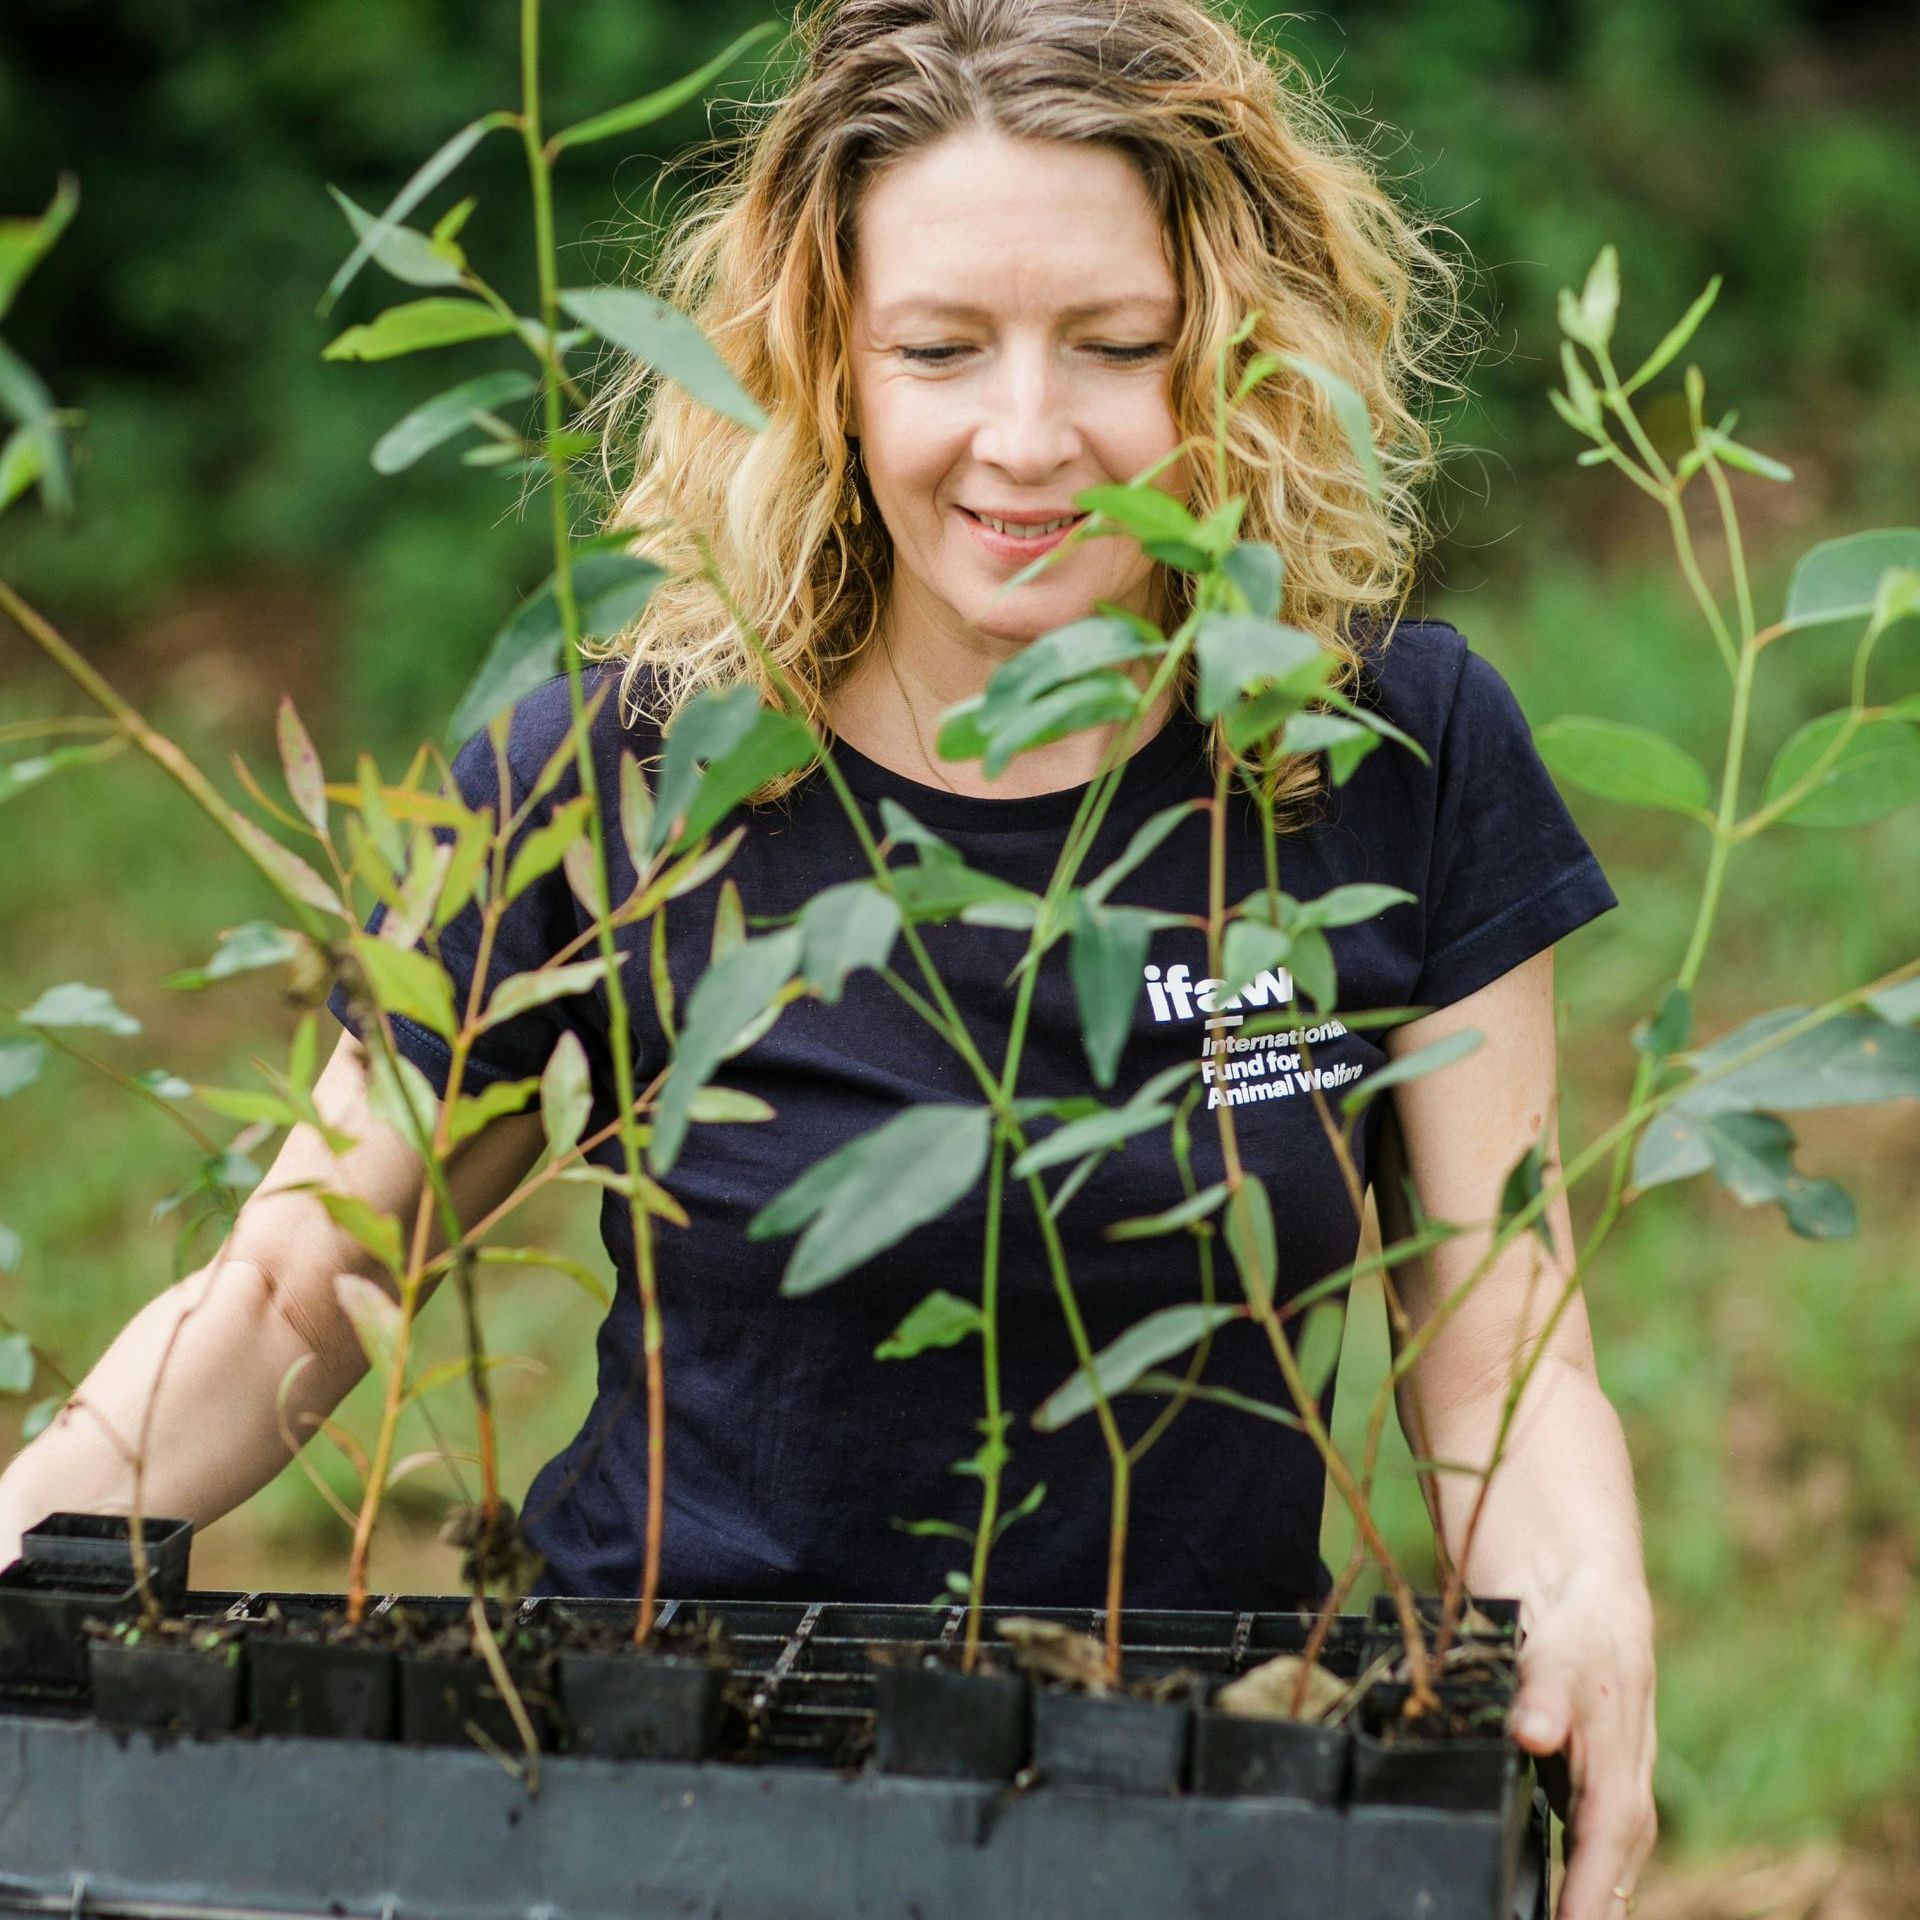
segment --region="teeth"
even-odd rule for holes
[[[974,517],[995,530],[1014,537],[1027,538],[1039,537],[1074,524],[1080,516],[1074,515],[1038,523],[1024,523],[1005,521],[980,512]]]

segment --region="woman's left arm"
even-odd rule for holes
[[[1568,1865],[1558,1920],[1619,1920],[1657,1833],[1652,1784],[1656,1747],[1653,1627],[1630,1464],[1619,1419],[1599,1386],[1584,1296],[1576,1292],[1555,1325],[1510,1424],[1468,1553],[1466,1535],[1482,1478],[1457,1472],[1433,1475],[1439,1509],[1433,1518],[1473,1593],[1519,1598],[1526,1637],[1512,1730],[1536,1756],[1565,1754]],[[1510,1170],[1544,1135],[1548,1181],[1559,1178],[1552,949],[1545,950],[1463,1000],[1391,1031],[1387,1050],[1398,1057],[1466,1027],[1479,1030],[1484,1043],[1464,1060],[1394,1089],[1400,1139],[1374,1178],[1385,1238],[1406,1231],[1399,1154],[1428,1216],[1472,1226],[1390,1276],[1411,1329],[1417,1332],[1483,1259]],[[1533,1354],[1565,1285],[1575,1243],[1564,1194],[1544,1212],[1553,1251],[1532,1231],[1521,1236],[1485,1273],[1421,1354],[1398,1391],[1399,1416],[1416,1455],[1482,1467],[1492,1458],[1506,1398],[1521,1363]]]

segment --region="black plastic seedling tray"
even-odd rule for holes
[[[978,1920],[985,1914],[1100,1920],[1546,1920],[1546,1808],[1526,1755],[1509,1741],[1487,1742],[1454,1784],[1440,1755],[1399,1747],[1397,1766],[1366,1766],[1370,1737],[1356,1731],[1348,1764],[1278,1772],[1296,1791],[1208,1792],[1138,1765],[1102,1782],[1098,1759],[1070,1741],[1062,1779],[1029,1762],[1009,1781],[928,1778],[883,1770],[873,1728],[879,1672],[957,1648],[962,1609],[715,1601],[666,1604],[660,1625],[704,1613],[725,1620],[733,1653],[723,1757],[701,1763],[543,1752],[535,1788],[518,1753],[348,1737],[237,1733],[198,1737],[103,1726],[83,1700],[0,1705],[0,1909],[71,1914],[364,1916],[373,1920],[904,1920]],[[1204,1684],[1300,1646],[1312,1621],[1298,1614],[1137,1612],[1125,1620],[1125,1670],[1141,1677],[1191,1672]],[[191,1593],[186,1614],[241,1622],[338,1608],[339,1594]],[[1324,1658],[1351,1673],[1377,1640],[1366,1618],[1343,1618]],[[534,1624],[548,1605],[631,1623],[632,1601],[526,1601],[519,1620]],[[992,1608],[987,1617],[1034,1611],[1099,1636],[1105,1620],[1094,1610]],[[434,1596],[379,1600],[452,1618],[465,1599]],[[1356,1780],[1380,1782],[1377,1798],[1354,1798]]]

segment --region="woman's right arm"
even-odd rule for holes
[[[394,1284],[311,1194],[285,1190],[315,1180],[398,1217],[408,1244],[423,1183],[421,1159],[404,1137],[368,1110],[368,1054],[351,1033],[343,1035],[313,1091],[321,1117],[357,1142],[337,1158],[316,1130],[303,1124],[291,1130],[269,1174],[247,1199],[216,1258],[151,1301],[123,1329],[46,1430],[21,1450],[0,1477],[0,1567],[18,1558],[21,1533],[53,1510],[126,1514],[134,1501],[133,1457],[147,1422],[141,1510],[207,1525],[271,1481],[291,1457],[276,1404],[287,1369],[304,1362],[285,1399],[286,1426],[302,1442],[368,1369],[364,1351],[335,1294],[334,1276],[349,1271]],[[499,1118],[454,1150],[446,1176],[462,1223],[477,1220],[507,1196],[533,1166],[545,1138],[537,1111]],[[445,1248],[436,1207],[430,1207],[432,1253]]]

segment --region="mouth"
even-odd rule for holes
[[[1033,515],[1014,518],[991,515],[961,506],[958,510],[983,544],[996,553],[1018,557],[1031,556],[1045,551],[1058,544],[1088,517],[1085,513],[1072,512],[1060,515],[1044,516]]]

